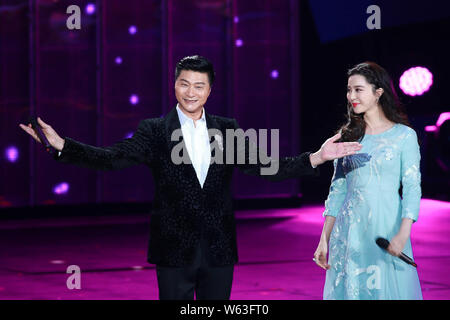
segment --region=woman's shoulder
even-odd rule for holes
[[[399,133],[405,133],[407,134],[416,135],[416,132],[412,127],[399,123],[396,124]]]
[[[396,135],[399,139],[398,141],[404,146],[416,143],[418,142],[418,137],[416,132],[415,129],[409,126],[403,124],[397,123],[396,128],[397,126],[397,131]]]

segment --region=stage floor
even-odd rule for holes
[[[46,299],[54,300],[113,299],[126,300],[158,298],[156,276],[154,266],[146,262],[147,243],[149,234],[149,215],[126,215],[122,216],[96,217],[85,217],[15,221],[0,221],[0,299]],[[326,272],[315,265],[312,259],[321,232],[323,220],[322,215],[323,205],[289,209],[278,209],[236,212],[238,237],[239,263],[235,268],[231,300],[311,300],[322,299],[322,291]],[[424,299],[450,299],[450,237],[450,202],[422,199],[419,219],[412,227],[412,243]],[[78,265],[81,270],[81,289],[68,290],[66,283],[69,275],[66,271],[69,265]]]

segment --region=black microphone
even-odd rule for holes
[[[31,123],[32,127],[35,131],[43,145],[46,151],[53,155],[54,152],[54,148],[51,146],[46,137],[37,121],[37,117],[33,116],[31,116],[29,122]]]
[[[384,238],[378,237],[376,240],[377,245],[381,248],[385,250],[387,250],[387,249],[389,245],[390,244],[388,240]],[[409,257],[403,253],[400,253],[400,254],[399,258],[405,262],[417,268],[417,264]]]

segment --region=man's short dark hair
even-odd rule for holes
[[[175,80],[177,80],[182,70],[187,70],[199,72],[208,74],[209,83],[211,87],[215,79],[215,73],[213,65],[209,60],[204,57],[197,55],[187,56],[183,58],[177,63],[175,73]]]

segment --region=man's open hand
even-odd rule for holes
[[[38,117],[37,120],[38,124],[41,126],[42,130],[51,146],[60,152],[63,148],[65,140],[60,137],[52,127],[44,122]],[[19,124],[20,127],[38,142],[42,143],[34,129],[33,129],[31,123],[27,126],[23,124]]]

